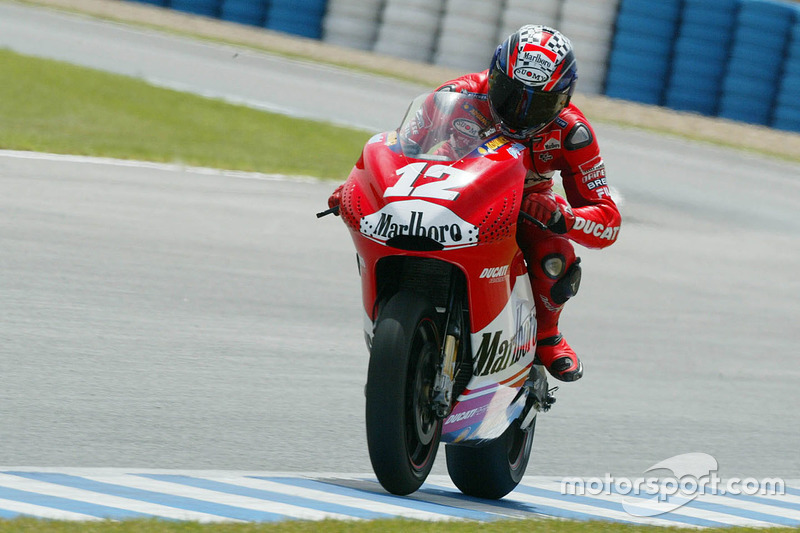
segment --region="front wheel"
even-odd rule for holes
[[[520,482],[527,467],[532,447],[536,419],[527,431],[520,430],[519,421],[514,421],[501,436],[484,445],[477,447],[448,444],[446,448],[446,455],[448,472],[453,483],[466,495],[489,499],[500,499],[514,489]]]
[[[433,465],[441,436],[442,422],[435,416],[432,406],[433,390],[440,351],[440,343],[435,319],[436,311],[422,296],[413,293],[401,292],[390,299],[381,312],[373,339],[366,390],[366,421],[368,448],[373,469],[381,485],[392,494],[405,495],[416,491],[426,479]]]

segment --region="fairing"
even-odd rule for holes
[[[443,427],[442,440],[446,442],[473,441],[498,437],[523,408],[515,399],[533,361],[535,346],[535,312],[524,260],[516,242],[516,226],[526,169],[523,158],[529,156],[524,146],[500,135],[484,135],[490,128],[488,103],[476,95],[456,93],[434,93],[415,100],[399,130],[377,134],[366,145],[342,192],[341,215],[349,228],[358,253],[367,336],[371,336],[373,322],[376,318],[376,269],[379,261],[390,256],[414,256],[435,258],[457,266],[466,276],[473,358],[473,377]]]

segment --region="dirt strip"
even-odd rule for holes
[[[123,0],[25,0],[24,3],[53,7],[114,20],[141,24],[204,37],[337,64],[355,67],[408,79],[434,86],[463,73],[455,70],[332,45],[321,41],[291,36],[277,32],[184,13],[151,5]],[[592,121],[607,122],[651,130],[767,154],[800,162],[800,134],[695,114],[675,111],[660,107],[638,104],[595,95],[577,94],[574,99],[577,104]]]

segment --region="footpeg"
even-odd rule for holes
[[[547,412],[556,401],[554,394],[558,387],[548,388],[547,377],[542,365],[536,364],[532,367],[530,375],[522,387],[528,390],[528,394],[524,410],[520,418],[520,427],[524,431],[530,428],[539,412]]]

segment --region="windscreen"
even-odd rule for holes
[[[406,156],[418,159],[437,161],[457,161],[473,152],[487,140],[481,133],[491,130],[493,123],[489,106],[485,95],[440,91],[419,96],[412,102],[398,131],[398,136],[402,151]]]

